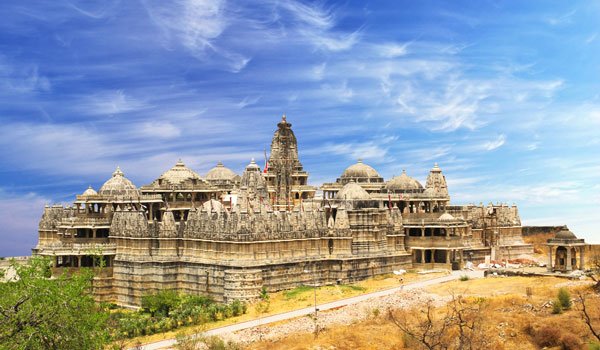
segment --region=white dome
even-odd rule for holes
[[[386,189],[395,191],[410,190],[414,190],[423,189],[422,185],[415,179],[407,175],[406,174],[404,169],[401,176],[395,177],[388,181],[386,185]]]
[[[136,186],[129,180],[125,178],[123,173],[118,166],[116,170],[113,174],[112,178],[105,182],[97,193],[100,195],[113,197],[114,196],[120,196],[128,198],[138,198],[140,195],[140,193]]]
[[[89,185],[88,189],[85,190],[82,195],[87,196],[94,196],[99,194]]]
[[[363,163],[361,159],[359,158],[357,163],[349,167],[342,173],[341,178],[379,178],[380,176],[376,170],[370,166]]]
[[[223,164],[219,161],[216,167],[208,171],[205,177],[206,180],[231,180],[235,177],[235,173],[229,169],[223,166]]]
[[[343,186],[343,188],[336,194],[335,199],[352,200],[367,200],[371,199],[368,193],[359,185],[352,181]]]
[[[203,180],[200,175],[199,175],[185,166],[185,164],[179,159],[175,166],[164,173],[158,178],[158,183],[167,183],[171,185],[180,185],[186,182],[190,182],[194,183],[194,179],[197,182],[203,182]]]

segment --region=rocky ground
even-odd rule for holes
[[[406,291],[399,291],[390,295],[371,299],[339,308],[318,313],[318,323],[319,329],[326,329],[335,325],[348,325],[376,315],[385,313],[388,309],[409,308],[432,302],[437,305],[443,305],[451,298],[428,293],[423,290],[417,289]],[[289,335],[293,333],[314,332],[315,328],[315,319],[313,314],[295,319],[270,325],[255,327],[240,331],[233,334],[228,334],[221,336],[225,340],[231,340],[235,342],[246,344],[252,343],[263,340],[269,340],[273,341]]]

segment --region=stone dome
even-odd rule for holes
[[[253,157],[251,160],[251,163],[247,166],[245,167],[246,171],[260,171],[260,168],[256,163]]]
[[[235,177],[235,173],[231,170],[223,166],[222,162],[219,161],[216,167],[211,169],[206,173],[205,178],[207,180],[231,180]]]
[[[415,179],[407,175],[406,174],[404,168],[401,176],[395,177],[388,181],[385,188],[388,190],[396,191],[411,190],[418,190],[423,189],[422,185]]]
[[[368,193],[359,185],[353,181],[351,181],[342,187],[342,189],[336,194],[335,199],[352,200],[367,200],[371,199]]]
[[[568,240],[573,239],[577,239],[577,238],[574,233],[569,230],[566,227],[564,228],[556,234],[555,239],[564,239]]]
[[[94,196],[99,194],[89,185],[88,189],[85,190],[82,195],[85,196]]]
[[[193,183],[200,182],[204,182],[200,175],[186,167],[184,163],[179,159],[175,166],[164,173],[157,179],[159,184],[167,183],[171,185],[180,185],[189,182]]]
[[[455,217],[448,213],[443,213],[438,219],[441,221],[455,221],[456,219]]]
[[[136,186],[129,180],[125,178],[123,173],[118,166],[116,170],[112,175],[112,178],[105,182],[97,193],[100,195],[114,197],[119,196],[132,199],[140,197],[140,193]]]
[[[359,158],[357,163],[349,167],[342,173],[341,178],[379,178],[380,176],[376,170],[370,166],[363,163],[362,162],[361,158]]]

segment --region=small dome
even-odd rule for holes
[[[356,200],[367,200],[371,199],[368,193],[359,185],[353,181],[351,181],[342,187],[342,189],[336,194],[335,199]]]
[[[184,163],[179,159],[175,166],[164,173],[158,178],[159,182],[166,182],[171,185],[180,185],[188,181],[193,182],[194,179],[198,182],[202,182],[203,180],[200,175],[186,167]]]
[[[98,192],[99,195],[112,196],[122,196],[130,198],[136,198],[140,196],[140,193],[136,186],[129,180],[125,178],[123,173],[118,166],[116,170],[113,174],[112,178],[105,182],[102,186]]]
[[[440,221],[455,221],[456,219],[456,218],[452,216],[452,215],[448,213],[443,213],[439,218]]]
[[[577,239],[577,238],[574,233],[569,230],[566,227],[564,228],[556,234],[555,239]]]
[[[235,174],[234,172],[227,168],[223,166],[223,164],[219,161],[216,167],[208,171],[205,177],[206,180],[231,180],[234,178]]]
[[[94,196],[98,194],[95,190],[92,189],[91,185],[89,185],[88,189],[85,190],[82,195],[87,196]]]
[[[361,158],[359,158],[357,163],[349,167],[342,173],[341,178],[379,178],[380,176],[376,170],[370,166],[363,163],[362,162]]]
[[[260,171],[260,167],[256,164],[254,158],[253,159],[252,157],[251,162],[245,169],[248,171]]]
[[[387,190],[417,190],[423,188],[421,184],[415,179],[407,175],[406,174],[404,168],[402,174],[403,175],[393,178],[387,182],[386,187]]]

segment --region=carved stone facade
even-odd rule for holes
[[[308,174],[299,162],[296,137],[284,117],[274,135],[267,170],[263,170],[252,160],[240,178],[220,163],[203,178],[180,161],[151,184],[138,188],[130,182],[119,168],[97,193],[90,187],[70,206],[45,207],[39,226],[39,242],[33,253],[54,257],[55,269],[73,269],[94,264],[91,254],[100,251],[108,264],[96,285],[98,299],[113,301],[126,306],[139,306],[142,295],[167,287],[184,293],[205,294],[226,302],[236,299],[249,300],[257,297],[264,286],[270,292],[312,283],[313,277],[320,283],[349,283],[403,269],[457,268],[467,259],[482,259],[485,254],[501,260],[532,252],[532,246],[523,243],[519,215],[515,205],[451,205],[445,178],[437,164],[431,170],[425,187],[404,173],[385,182],[375,169],[361,162],[349,167],[335,182],[322,185],[323,198],[315,197],[316,188],[307,184]]]

